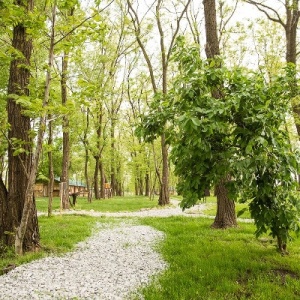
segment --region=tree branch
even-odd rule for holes
[[[276,22],[280,24],[281,24],[285,29],[286,25],[282,20],[280,16],[276,10],[271,7],[259,2],[250,0],[245,0],[246,3],[256,6],[258,10],[262,12],[266,15],[269,20]],[[277,17],[278,18],[271,17],[271,16],[267,10],[269,10],[274,13]]]
[[[96,13],[91,16],[88,17],[81,22],[77,25],[75,26],[67,33],[54,43],[54,47],[56,45],[63,40],[68,36],[74,32],[77,28],[81,27],[84,23],[93,18],[98,14],[102,12],[114,2],[114,0],[111,0],[113,1],[109,1],[111,2],[109,3],[102,9]]]
[[[137,13],[132,6],[130,0],[127,0],[128,8],[128,12],[130,16],[131,17],[135,32],[137,42],[139,45],[142,51],[144,57],[146,61],[149,71],[152,85],[154,93],[156,93],[157,89],[156,83],[153,70],[153,67],[148,54],[144,45],[140,37],[140,28],[141,28],[139,19]]]
[[[174,43],[176,38],[179,31],[180,25],[180,23],[183,17],[186,12],[189,5],[191,1],[192,0],[188,0],[185,6],[178,19],[177,19],[175,32],[174,33],[172,37],[170,45],[167,56],[167,61],[169,60]]]

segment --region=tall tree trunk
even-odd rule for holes
[[[15,242],[15,253],[20,256],[25,251],[30,250],[34,250],[40,247],[39,242],[39,227],[34,225],[37,224],[37,214],[34,195],[34,186],[36,178],[40,155],[42,151],[44,134],[46,129],[46,121],[47,119],[46,114],[42,109],[41,115],[39,119],[39,123],[37,135],[36,140],[37,140],[35,150],[32,156],[31,168],[27,174],[28,181],[25,194],[25,200],[21,219],[20,224],[16,229]],[[51,68],[53,63],[54,49],[54,28],[56,12],[56,0],[55,0],[52,13],[53,13],[51,39],[49,53],[48,67],[46,74],[45,88],[44,92],[43,107],[44,108],[48,105],[49,101],[50,92],[51,72]],[[30,248],[26,248],[26,233],[30,231],[32,240],[31,243]]]
[[[286,60],[287,64],[292,63],[296,69],[297,57],[297,31],[300,14],[299,9],[299,0],[293,0],[291,6],[289,2],[290,1],[286,1],[286,24],[284,24],[285,33],[286,37]],[[300,136],[300,105],[298,100],[293,103],[293,109],[298,136]],[[298,92],[297,90],[297,86],[296,71],[295,74],[295,79],[291,82],[292,96],[296,96]]]
[[[84,169],[84,173],[86,184],[86,188],[88,192],[88,203],[91,203],[92,201],[92,195],[90,185],[90,181],[88,173],[88,169],[89,155],[89,151],[87,147],[85,145],[85,158]]]
[[[115,122],[113,118],[113,114],[112,113],[111,126],[111,182],[112,196],[115,196],[116,194],[117,187],[116,172],[116,159],[115,150],[116,152],[115,145]]]
[[[62,129],[63,127],[63,150],[62,167],[61,182],[66,183],[63,186],[64,191],[62,191],[62,209],[69,209],[69,170],[70,150],[69,127],[69,117],[66,115],[64,115]],[[67,82],[68,62],[69,58],[68,57],[69,53],[65,52],[63,56],[62,65],[61,85],[61,89],[62,105],[67,105]]]
[[[53,140],[52,116],[53,115],[49,114],[48,119],[50,120],[48,126],[48,144],[49,148],[48,157],[48,174],[49,178],[48,189],[48,216],[50,217],[52,214],[52,205],[53,197],[54,181],[53,158],[52,148]],[[52,24],[51,31],[50,44],[48,62],[48,68],[46,76],[46,80],[44,100],[45,104],[48,104],[50,95],[50,84],[52,79],[51,75],[51,71],[53,63],[54,58],[55,28],[56,18],[57,0],[55,0],[53,4],[52,11]]]
[[[101,153],[99,165],[100,177],[100,197],[104,199],[105,197],[105,184],[106,182],[105,177],[104,166],[102,160],[102,155]]]
[[[8,153],[8,188],[7,197],[3,198],[6,194],[3,184],[1,184],[0,207],[6,210],[1,226],[4,233],[1,237],[5,244],[12,246],[15,244],[15,229],[18,228],[21,222],[23,210],[26,198],[26,191],[28,186],[29,174],[31,170],[31,162],[32,140],[30,136],[30,118],[23,115],[21,106],[17,104],[14,97],[9,96],[7,103],[8,122],[10,126],[8,133],[9,142]],[[22,53],[23,57],[19,56],[11,61],[8,87],[8,95],[21,95],[29,96],[28,83],[29,85],[30,73],[29,68],[32,49],[32,41],[27,34],[25,24],[17,24],[13,30],[13,35],[12,44],[13,48]],[[39,234],[36,210],[34,201],[29,213],[30,217],[28,221],[28,225],[25,232],[21,247],[26,251],[34,249],[39,243]],[[28,12],[33,10],[33,0],[26,1],[16,1],[16,4]],[[14,154],[21,148],[25,150],[16,155]],[[32,201],[33,194],[30,195]]]
[[[163,161],[162,168],[162,175],[160,189],[158,204],[163,206],[169,204],[170,200],[169,195],[169,176],[168,157],[168,151],[167,146],[165,140],[165,134],[163,133],[161,137],[161,141],[162,161]]]
[[[225,185],[229,179],[229,175],[227,175],[216,185],[217,207],[217,213],[212,227],[217,228],[222,228],[233,227],[237,225],[236,218],[235,209],[235,205],[234,201],[230,200],[228,196],[228,192]],[[215,0],[203,0],[205,21],[206,37],[206,45],[205,49],[207,58],[209,59],[213,59],[220,54],[219,44],[217,32],[217,26],[216,9]],[[218,101],[222,96],[217,90],[212,90],[212,94],[214,98]],[[215,66],[218,67],[218,65]]]
[[[0,244],[3,244],[1,243],[8,245],[7,236],[5,233],[5,228],[9,228],[8,227],[6,223],[7,212],[8,212],[7,206],[7,202],[8,192],[4,183],[2,179],[2,177],[0,177]]]
[[[89,148],[88,133],[90,129],[90,115],[89,117],[90,112],[89,108],[87,108],[86,113],[86,126],[84,130],[83,137],[83,143],[85,151],[85,158],[84,169],[84,173],[86,184],[86,188],[88,191],[88,202],[91,203],[92,201],[92,196],[90,180],[88,173],[88,167],[90,152],[89,153]]]
[[[148,172],[148,170],[145,176],[145,196],[148,196],[149,198],[150,194],[150,176]]]
[[[102,143],[103,133],[103,109],[102,104],[99,105],[99,109],[97,112],[97,127],[96,131],[97,135],[97,140],[96,147],[97,147],[96,151],[96,155],[94,155],[96,162],[94,174],[94,183],[95,197],[96,199],[105,198],[104,183],[105,183],[104,176],[104,171],[102,159],[102,155],[103,147]],[[100,179],[99,176],[99,172],[100,174]]]
[[[94,156],[95,160],[94,178],[94,189],[95,199],[100,199],[100,195],[99,178],[99,168],[100,160],[99,156]]]
[[[48,129],[48,145],[50,150],[48,152],[48,174],[49,178],[48,187],[48,216],[49,218],[52,214],[53,190],[54,188],[54,179],[53,160],[53,155],[51,147],[52,147],[53,142],[53,138],[52,121],[50,121],[49,120]],[[51,120],[51,116],[49,116],[49,119]]]

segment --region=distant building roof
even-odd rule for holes
[[[86,187],[86,184],[79,180],[75,180],[69,179],[69,186],[75,186],[82,187]],[[60,182],[61,182],[60,178],[58,176],[57,178],[56,176],[55,181]]]

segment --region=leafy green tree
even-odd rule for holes
[[[242,69],[229,70],[224,67],[214,68],[215,61],[202,61],[199,56],[199,49],[195,47],[187,47],[181,40],[175,53],[175,59],[178,63],[181,74],[174,84],[173,93],[168,106],[168,118],[173,120],[175,136],[172,143],[173,147],[171,156],[175,166],[175,172],[180,177],[179,192],[183,194],[182,208],[186,208],[192,206],[200,199],[204,197],[205,188],[216,184],[225,178],[230,179],[224,184],[232,199],[245,201],[250,201],[249,208],[257,228],[256,235],[260,235],[268,231],[272,236],[277,238],[279,251],[285,252],[287,242],[290,237],[290,231],[299,231],[299,197],[296,190],[297,184],[295,178],[299,165],[299,152],[290,144],[289,134],[286,129],[287,113],[292,111],[288,100],[291,95],[289,81],[294,79],[293,71],[288,68],[282,77],[274,79],[268,86],[262,76]],[[218,101],[209,93],[212,88],[219,90],[223,97]]]
[[[32,139],[30,117],[23,114],[22,109],[22,105],[16,100],[30,96],[29,95],[30,63],[32,51],[32,37],[29,31],[34,32],[35,27],[34,24],[33,1],[29,0],[27,1],[15,1],[6,5],[1,4],[1,14],[3,11],[4,18],[3,19],[7,26],[13,28],[8,89],[7,110],[8,122],[10,125],[7,136],[9,141],[8,148],[8,191],[2,181],[1,190],[0,206],[4,209],[0,214],[5,216],[1,221],[1,240],[7,245],[12,246],[17,239],[23,214],[23,208],[27,200],[34,202],[33,196],[28,189],[30,179],[29,176],[32,170]],[[30,217],[21,240],[21,245],[17,245],[23,250],[32,250],[39,246],[39,232],[36,211],[34,203],[29,210]]]
[[[237,224],[235,212],[235,204],[229,196],[228,191],[226,187],[226,183],[230,180],[230,174],[224,174],[224,178],[220,178],[219,182],[216,182],[215,188],[215,192],[217,197],[217,213],[213,224],[211,225],[215,228],[220,228],[235,227]],[[207,59],[212,61],[212,67],[217,69],[221,67],[221,63],[218,57],[220,55],[219,40],[217,32],[217,28],[216,5],[215,0],[203,0],[204,11],[205,27],[206,36],[206,40],[205,51]],[[218,85],[210,85],[211,93],[216,102],[223,102],[223,95],[221,91],[222,86],[222,82],[219,82]],[[216,136],[215,135],[216,143],[222,143],[222,137]]]

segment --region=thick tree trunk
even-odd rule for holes
[[[216,185],[217,207],[217,213],[213,224],[212,225],[213,228],[221,228],[223,229],[231,227],[236,227],[237,223],[235,211],[235,205],[234,201],[230,200],[228,197],[228,192],[225,185],[229,178],[223,180],[217,185]]]
[[[28,185],[29,175],[31,171],[31,162],[32,141],[30,137],[30,118],[22,115],[22,111],[21,106],[16,103],[14,97],[9,97],[7,104],[8,122],[10,125],[8,136],[10,142],[8,149],[8,186],[9,188],[6,199],[1,199],[0,201],[4,201],[0,207],[7,209],[1,226],[4,230],[4,235],[3,239],[7,245],[12,246],[15,244],[15,229],[18,228],[21,222],[23,210],[26,199],[26,192]],[[14,27],[12,45],[18,51],[23,54],[23,58],[19,58],[12,60],[10,67],[10,71],[8,87],[8,95],[29,95],[28,87],[30,75],[29,67],[32,48],[32,42],[26,32],[26,28],[23,24],[19,24]],[[26,251],[34,249],[39,242],[39,234],[36,210],[34,200],[33,204],[30,208],[28,221],[21,247]],[[16,4],[21,6],[28,11],[33,10],[33,1],[29,0]],[[16,155],[14,154],[21,148],[25,150]],[[33,194],[29,195],[32,201]],[[5,195],[2,191],[1,198]],[[5,234],[9,232],[12,234]]]
[[[214,222],[212,226],[215,228],[223,228],[232,227],[236,226],[236,222],[235,205],[233,201],[229,199],[227,190],[224,184],[228,181],[227,174],[218,184],[216,187],[217,203],[217,213]],[[205,48],[207,59],[213,59],[220,54],[219,44],[217,32],[217,26],[216,9],[215,0],[203,0],[205,20],[206,38],[206,44]],[[222,96],[217,90],[212,90],[212,94],[214,98],[218,101]],[[218,65],[215,66],[218,67]]]

